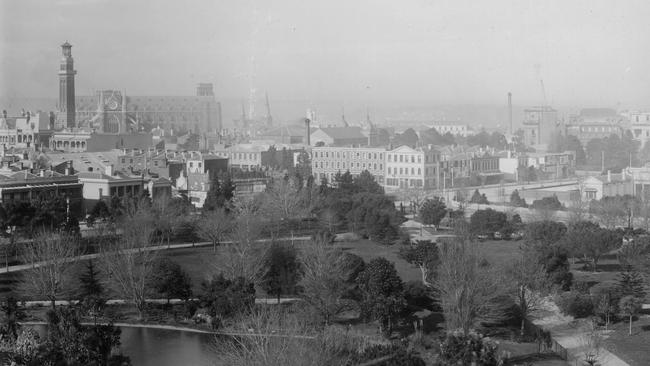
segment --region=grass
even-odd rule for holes
[[[612,330],[605,341],[605,346],[608,350],[616,355],[632,366],[645,366],[650,365],[650,315],[643,315],[638,320],[633,321],[632,336],[629,335],[629,324],[627,320],[620,321],[610,326]]]

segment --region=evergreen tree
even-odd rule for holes
[[[639,272],[632,270],[628,270],[619,274],[618,284],[618,288],[622,296],[632,296],[641,299],[645,297],[645,293],[643,277]]]
[[[300,270],[300,264],[298,260],[298,255],[296,249],[292,246],[282,245],[275,242],[267,252],[261,283],[261,287],[270,295],[276,295],[279,304],[281,295],[295,293],[301,275]]]

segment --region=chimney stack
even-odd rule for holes
[[[611,170],[608,170],[607,173],[607,182],[610,183],[611,183]]]
[[[508,105],[509,119],[509,123],[510,131],[509,131],[512,136],[513,133],[513,128],[512,109],[512,93],[510,92],[508,92]]]
[[[309,118],[305,118],[305,136],[304,141],[306,146],[310,146],[310,120]]]
[[[105,168],[105,174],[109,176],[112,176],[113,174],[113,165],[107,165]]]

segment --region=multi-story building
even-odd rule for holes
[[[312,173],[316,180],[319,181],[325,178],[330,182],[334,181],[334,176],[338,173],[344,173],[348,170],[353,176],[357,176],[365,170],[371,174],[379,184],[384,184],[385,168],[385,161],[386,149],[382,148],[358,147],[360,148],[344,147],[313,147],[311,153]]]
[[[461,136],[465,137],[472,134],[474,132],[467,125],[458,123],[454,124],[455,123],[441,122],[436,122],[430,127],[436,130],[439,134],[444,135],[448,133],[454,135]]]
[[[557,111],[549,106],[536,106],[524,110],[524,120],[522,121],[524,134],[523,139],[524,144],[529,146],[542,145],[546,145],[550,143],[555,133],[559,131],[559,123]]]
[[[646,111],[631,111],[621,114],[629,120],[631,133],[634,139],[640,142],[642,148],[650,138],[650,112]]]
[[[69,174],[67,175],[49,170],[40,170],[32,173],[26,170],[18,171],[11,170],[4,160],[3,165],[0,169],[0,198],[3,204],[13,201],[29,201],[56,196],[64,197],[67,200],[71,214],[78,216],[83,212],[82,209],[83,198],[82,191],[83,185],[77,176]],[[68,169],[68,173],[72,172]]]
[[[432,189],[437,188],[439,173],[440,153],[435,149],[428,147],[414,149],[407,146],[402,146],[386,152],[386,166],[385,183],[384,185],[386,189],[400,189],[415,188]]]
[[[24,112],[18,117],[8,117],[6,111],[3,111],[2,117],[0,117],[0,144],[8,148],[26,148],[37,149],[42,146],[48,147],[54,121],[54,114],[50,113],[38,112],[34,113],[28,112]]]
[[[287,168],[294,165],[295,155],[303,151],[303,148],[293,145],[238,144],[228,147],[216,147],[213,152],[216,156],[229,159],[229,165],[234,168],[238,168],[245,171],[249,171],[265,169]]]
[[[606,108],[588,108],[581,110],[579,114],[570,116],[569,122],[565,127],[566,131],[566,135],[571,135],[576,136],[583,146],[586,146],[591,139],[610,137],[613,133],[621,137],[627,126],[627,118],[617,113],[615,110]]]

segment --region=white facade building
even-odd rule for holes
[[[386,180],[384,185],[386,189],[424,188],[431,189],[436,188],[437,185],[440,154],[437,150],[426,148],[414,149],[407,146],[401,146],[393,150],[387,151],[386,156]]]
[[[362,148],[340,147],[313,147],[311,153],[312,174],[318,182],[325,177],[331,183],[338,172],[344,173],[349,170],[353,176],[357,176],[366,169],[380,185],[384,185],[385,158],[386,150],[382,148]]]

